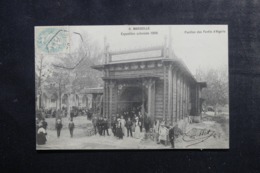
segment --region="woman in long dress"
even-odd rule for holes
[[[121,116],[121,120],[120,118],[121,124],[122,132],[125,137],[126,135],[126,127],[125,126],[126,122],[123,116]]]
[[[140,130],[141,122],[140,122],[138,117],[136,117],[135,128],[134,137],[138,139],[140,138]]]
[[[159,143],[159,133],[160,125],[160,121],[158,120],[156,120],[154,126],[154,131],[156,135],[156,142]]]
[[[116,129],[117,136],[119,139],[123,139],[123,135],[122,126],[121,120],[119,118],[117,125],[117,131]]]
[[[37,132],[37,144],[40,145],[44,145],[46,142],[47,141],[46,136],[47,134],[45,130],[41,124]]]

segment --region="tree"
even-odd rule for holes
[[[228,104],[228,73],[227,68],[224,68],[220,69],[211,69],[206,72],[204,72],[200,69],[197,70],[196,79],[200,81],[202,80],[207,82],[207,88],[204,88],[202,91],[202,97],[205,98],[205,104],[208,106],[213,106],[216,114],[218,106],[220,105],[223,106],[227,104]]]
[[[94,87],[99,85],[102,83],[101,78],[101,73],[97,71],[92,69],[91,66],[98,63],[102,60],[102,53],[96,43],[89,38],[87,34],[80,35],[82,34],[76,33],[81,36],[81,41],[82,41],[79,45],[78,49],[77,49],[72,52],[68,54],[62,55],[56,55],[54,64],[52,62],[52,66],[55,70],[55,72],[49,80],[50,82],[54,82],[56,85],[56,89],[59,94],[59,109],[61,106],[61,97],[62,93],[67,92],[68,94],[68,112],[70,112],[70,94],[73,92],[78,92],[85,87]]]
[[[57,93],[58,97],[58,105],[57,109],[61,109],[61,103],[62,97],[61,99],[62,94],[66,92],[68,90],[68,86],[70,82],[69,83],[70,78],[68,77],[70,77],[68,72],[64,70],[55,70],[54,68],[52,75],[47,80],[47,81],[49,84],[49,90],[52,90],[52,92]]]
[[[42,108],[42,88],[47,79],[50,75],[51,74],[51,70],[48,68],[48,64],[43,55],[38,55],[40,56],[36,56],[35,61],[36,59],[35,66],[36,70],[35,71],[35,84],[36,90],[35,88],[36,94],[36,102],[38,99],[39,107],[37,108]]]

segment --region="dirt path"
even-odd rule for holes
[[[93,136],[87,136],[86,131],[87,123],[92,123],[85,118],[87,117],[78,117],[73,120],[76,126],[74,132],[74,136],[75,137],[71,138],[67,127],[68,123],[68,119],[63,119],[63,127],[60,138],[57,138],[57,136],[54,125],[55,125],[55,119],[45,119],[48,123],[47,138],[47,143],[44,145],[38,145],[35,147],[39,150],[68,149],[72,150],[75,149],[170,149],[170,146],[165,146],[161,144],[157,144],[155,141],[138,139],[133,138],[129,137],[125,137],[121,140],[113,136],[111,130],[110,131],[111,136],[101,136],[97,135]],[[204,121],[200,123],[189,124],[187,127],[186,132],[193,129],[207,129],[216,134],[211,136],[203,140],[198,139],[201,138],[195,136],[196,140],[192,140],[188,142],[183,140],[183,135],[176,139],[175,144],[176,149],[208,149],[229,148],[229,120],[228,116],[206,116],[202,117]]]

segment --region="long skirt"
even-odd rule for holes
[[[123,139],[123,134],[124,136],[122,129],[123,128],[117,128],[117,136],[119,139]]]
[[[127,130],[127,128],[126,127],[122,127],[122,131],[124,136],[126,136]]]
[[[140,127],[138,126],[135,127],[134,137],[139,139],[140,137]]]
[[[46,136],[44,133],[39,133],[41,134],[37,134],[37,144],[40,145],[44,145],[46,142],[47,141]]]

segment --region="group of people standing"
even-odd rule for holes
[[[111,123],[111,128],[114,135],[115,136],[119,138],[119,139],[123,139],[124,136],[138,138],[140,138],[141,126],[142,125],[138,117],[135,117],[134,121],[133,119],[132,121],[130,117],[129,116],[126,120],[123,116],[119,117],[114,117]]]
[[[47,128],[48,124],[43,117],[40,121],[37,117],[36,119],[36,140],[38,145],[44,145],[47,141]],[[60,138],[62,128],[63,128],[62,120],[61,118],[57,118],[55,124],[55,128],[57,132],[57,138]],[[72,118],[69,119],[68,127],[70,134],[71,139],[73,137],[73,133],[75,126]]]
[[[171,144],[172,148],[174,148],[174,142],[176,134],[180,134],[182,133],[178,127],[178,125],[172,126],[168,126],[165,121],[156,120],[152,122],[147,115],[143,117],[141,114],[135,115],[131,118],[130,116],[126,117],[122,115],[113,116],[110,122],[107,117],[93,117],[92,122],[94,130],[95,135],[98,134],[101,136],[110,136],[109,131],[110,127],[114,136],[122,140],[125,137],[131,137],[139,139],[141,138],[142,130],[144,127],[145,133],[151,133],[155,134],[155,138],[157,143],[167,145],[168,140]],[[42,119],[36,119],[37,144],[41,145],[45,144],[47,140],[46,135],[47,137],[47,132],[46,132],[48,124],[43,117]],[[57,116],[55,124],[55,128],[57,132],[57,138],[60,138],[63,127],[62,118]],[[75,127],[72,116],[69,120],[68,127],[70,133],[70,137],[73,138],[73,132]]]
[[[115,136],[119,138],[119,139],[123,139],[124,136],[131,137],[140,138],[141,124],[138,117],[136,117],[134,121],[130,118],[124,119],[124,118],[122,115],[120,119],[120,117],[114,117],[111,123],[111,128],[114,135]]]
[[[105,136],[105,134],[106,132],[108,137],[109,135],[109,130],[108,132],[109,127],[108,120],[105,116],[104,118],[102,117],[94,117],[92,118],[92,122],[94,129],[95,136],[97,133],[101,136]]]
[[[123,115],[119,117],[118,114],[116,117],[112,117],[111,124],[111,129],[114,136],[120,139],[123,139],[123,137],[133,137],[138,139],[141,138],[142,128],[144,128],[146,134],[147,133],[154,133],[156,137],[155,138],[155,139],[158,145],[159,144],[167,145],[169,141],[173,149],[175,147],[174,142],[177,133],[181,133],[180,129],[179,129],[177,124],[173,126],[171,126],[167,125],[165,121],[156,120],[153,124],[150,119],[146,116],[144,118],[135,115],[133,119],[129,118],[131,117],[126,118],[125,119]],[[93,123],[96,135],[96,131],[99,131],[100,136],[105,136],[105,130],[109,136],[108,130],[109,128],[109,123],[107,119],[108,118],[104,118],[100,117],[102,118],[93,118]]]
[[[98,132],[100,136],[105,136],[105,134],[106,132],[109,137],[109,127],[110,127],[114,136],[120,139],[123,139],[124,135],[125,137],[129,137],[140,138],[142,130],[145,124],[143,120],[144,120],[140,114],[138,115],[139,116],[135,115],[132,117],[128,116],[124,116],[128,114],[126,113],[125,113],[122,115],[120,117],[118,113],[117,116],[113,116],[111,121],[107,121],[109,120],[105,117],[94,117],[92,120],[93,125],[95,133],[96,135]],[[146,123],[147,131],[148,131],[149,125],[147,125],[149,123]]]

